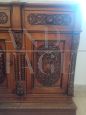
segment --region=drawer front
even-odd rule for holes
[[[11,14],[10,7],[0,7],[0,27],[10,27],[10,22],[11,24],[10,20]]]
[[[72,11],[68,12],[67,10],[67,12],[59,11],[50,11],[46,10],[48,11],[38,10],[34,10],[24,9],[24,16],[23,18],[24,28],[30,30],[43,31],[47,30],[52,31],[58,31],[56,30],[60,31],[63,30],[67,30],[67,31],[72,29],[73,28],[74,18],[73,20],[74,15]]]

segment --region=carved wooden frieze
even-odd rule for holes
[[[5,55],[5,42],[1,40],[0,43],[0,83],[3,83],[6,77],[6,65],[5,62],[6,64]]]
[[[67,26],[71,24],[71,16],[67,14],[44,14],[34,13],[30,13],[32,14],[28,15],[27,20],[29,24],[34,25],[56,25]]]
[[[35,58],[34,61],[36,61],[37,58],[37,62],[35,62],[35,72],[35,76],[38,82],[44,86],[51,86],[58,81],[60,77],[61,63],[61,54],[60,50],[58,46],[55,46],[55,42],[51,42],[49,41],[48,47],[45,47],[45,45],[41,45],[37,50],[39,51],[35,54]]]
[[[8,17],[6,13],[4,12],[0,12],[0,24],[4,24],[7,23],[8,19]]]

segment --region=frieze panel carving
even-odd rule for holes
[[[28,15],[27,20],[29,23],[29,24],[34,25],[57,25],[66,26],[71,24],[71,19],[70,15],[66,14],[42,14],[34,13],[30,13],[32,14]]]
[[[0,12],[0,24],[4,24],[7,23],[8,19],[8,17],[6,13],[4,12]]]
[[[36,56],[34,60],[34,62],[37,58],[37,62],[34,63],[36,63],[35,66],[35,70],[36,68],[35,73],[36,71],[35,75],[36,74],[35,76],[37,80],[41,85],[46,86],[51,86],[56,83],[59,79],[60,78],[61,62],[61,53],[59,47],[54,45],[55,43],[54,41],[54,43],[49,41],[50,44],[48,44],[48,47],[46,47],[43,45],[37,49],[39,51],[34,55]]]

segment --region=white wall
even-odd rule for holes
[[[86,85],[86,21],[83,21],[82,27],[82,31],[80,39],[79,49],[77,57],[76,69],[75,78],[75,84],[77,84]]]
[[[75,77],[75,84],[86,85],[86,20],[83,20],[82,29],[82,33],[81,34],[79,48],[77,58],[76,68]],[[25,3],[25,1],[30,3],[31,1],[32,3],[37,2],[35,3],[39,2],[42,3],[40,2],[45,2],[49,3],[58,2],[58,0],[37,0],[33,1],[35,0],[4,0],[5,1],[3,2],[7,1],[5,2],[10,1],[24,1]],[[63,1],[66,3],[66,1],[67,1],[67,3],[70,2],[74,2],[75,0],[65,0],[59,0],[60,2]],[[76,0],[77,1],[80,1],[80,2],[83,1],[86,1],[84,0]],[[86,8],[84,11],[86,12]],[[1,0],[0,1],[3,1],[3,0]],[[86,4],[85,2],[84,4]]]

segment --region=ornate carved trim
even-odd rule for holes
[[[29,24],[34,25],[55,25],[66,26],[71,24],[71,19],[70,15],[66,14],[42,14],[34,13],[30,13],[32,14],[28,15],[27,20],[29,23]]]
[[[74,92],[74,82],[75,68],[76,64],[77,52],[78,47],[79,43],[80,34],[74,34],[72,40],[72,45],[71,58],[71,63],[69,69],[70,69],[69,72],[69,77],[68,90],[68,95],[73,96]]]

